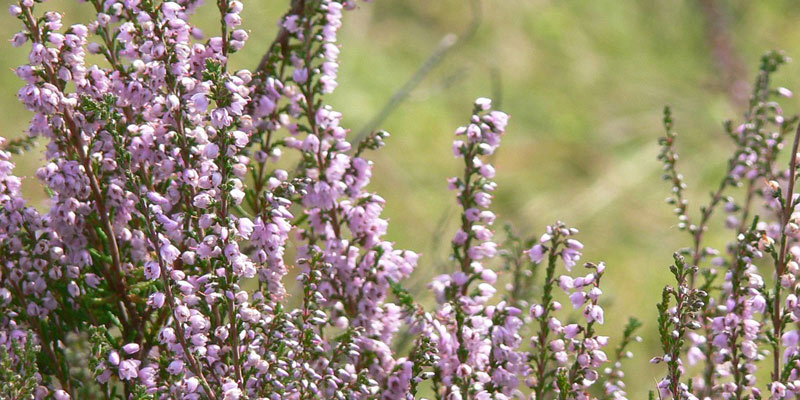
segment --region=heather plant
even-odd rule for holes
[[[30,46],[29,62],[14,71],[24,83],[17,96],[32,114],[26,138],[0,141],[0,397],[16,399],[417,399],[626,399],[624,362],[642,324],[633,317],[613,341],[605,330],[604,262],[581,262],[584,247],[575,228],[557,220],[540,237],[524,238],[508,223],[500,236],[492,206],[496,172],[493,163],[510,119],[481,96],[464,125],[456,130],[452,151],[461,164],[460,174],[447,182],[460,209],[445,270],[428,285],[436,304],[418,301],[406,286],[407,279],[428,260],[385,239],[390,222],[382,216],[386,201],[368,189],[373,167],[368,154],[383,147],[390,134],[379,130],[352,144],[340,113],[325,102],[337,87],[338,35],[346,10],[360,6],[351,0],[293,0],[264,56],[253,70],[232,70],[229,61],[249,40],[241,26],[243,5],[239,0],[218,0],[207,6],[196,0],[87,0],[95,18],[65,28],[61,13],[38,11],[39,0],[17,0],[9,9],[23,29],[11,39],[14,46]],[[665,109],[661,159],[680,229],[689,233],[688,245],[674,254],[673,283],[664,289],[653,334],[658,334],[663,352],[651,360],[666,365],[666,374],[654,387],[660,398],[782,398],[800,395],[799,294],[800,216],[795,210],[800,127],[795,133],[787,169],[780,153],[799,118],[785,115],[776,98],[792,92],[771,86],[771,76],[788,58],[774,51],[764,56],[743,123],[724,126],[735,147],[724,176],[705,207],[690,208],[684,176],[679,173],[677,137],[670,108]],[[36,174],[48,195],[49,207],[41,211],[26,204],[11,155],[29,151],[37,140],[45,145],[45,161]],[[718,208],[733,236],[725,249],[710,248],[706,233]],[[217,8],[220,23],[210,34],[191,22],[198,7]]]
[[[344,11],[358,6],[352,1],[298,0],[279,21],[279,32],[255,70],[230,70],[229,60],[249,38],[240,27],[243,4],[235,0],[218,0],[219,30],[207,34],[191,23],[200,1],[88,0],[96,15],[91,22],[64,27],[59,12],[37,13],[38,0],[20,0],[9,7],[23,27],[11,43],[30,46],[29,62],[14,71],[25,82],[17,97],[33,114],[26,138],[0,144],[0,393],[11,398],[203,399],[414,398],[421,392],[442,399],[512,398],[531,393],[534,398],[624,397],[620,363],[635,326],[627,330],[613,367],[604,370],[608,338],[597,333],[605,314],[598,302],[604,264],[586,264],[588,275],[572,276],[584,246],[574,238],[578,231],[559,222],[551,226],[538,242],[525,246],[510,233],[506,251],[493,241],[495,215],[490,211],[495,171],[488,159],[498,148],[509,118],[484,98],[477,99],[469,123],[456,131],[455,155],[464,161],[463,176],[449,180],[463,213],[452,243],[452,271],[430,283],[438,304],[431,310],[416,302],[402,284],[418,265],[419,256],[384,239],[389,222],[380,216],[386,201],[367,190],[373,167],[366,154],[383,146],[388,134],[380,130],[351,145],[339,113],[325,103],[325,95],[337,89],[338,35]],[[45,142],[45,161],[36,174],[48,194],[50,207],[42,212],[26,204],[10,154],[26,152],[37,139]],[[498,270],[514,264],[512,295],[495,299]],[[562,310],[554,289],[563,289],[576,311]],[[410,349],[397,345],[399,334],[412,336]],[[546,264],[543,283],[533,279],[540,263]]]
[[[675,253],[676,265],[672,267],[677,285],[665,288],[663,301],[659,306],[659,328],[664,354],[652,360],[666,363],[668,372],[658,385],[660,397],[681,399],[712,398],[756,399],[766,397],[779,399],[796,396],[800,391],[798,376],[797,286],[796,282],[798,249],[796,208],[798,196],[795,192],[799,154],[800,129],[794,130],[797,116],[785,116],[776,98],[793,94],[785,88],[772,89],[771,75],[788,59],[780,53],[770,52],[764,56],[744,120],[738,125],[728,120],[723,127],[735,146],[725,174],[707,204],[699,208],[699,216],[692,215],[685,192],[687,186],[677,167],[676,135],[670,109],[664,111],[665,137],[661,139],[662,150],[659,157],[664,164],[664,178],[672,183],[672,195],[666,201],[675,206],[679,229],[686,231],[691,238],[690,246]],[[711,247],[705,241],[713,212],[718,209],[726,213],[724,225],[733,232],[732,239],[722,251]],[[791,144],[787,169],[779,156],[788,136]]]

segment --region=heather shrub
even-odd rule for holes
[[[677,167],[676,135],[670,108],[664,110],[665,137],[660,140],[662,148],[659,158],[664,164],[664,179],[672,184],[672,194],[667,200],[678,217],[678,228],[690,234],[690,246],[675,253],[675,264],[671,268],[677,283],[664,289],[662,302],[658,305],[660,337],[665,354],[651,361],[667,363],[667,375],[657,384],[661,398],[788,398],[799,394],[797,338],[797,258],[800,254],[797,239],[798,224],[795,209],[798,199],[795,189],[799,154],[800,129],[794,130],[798,116],[785,116],[776,99],[782,96],[791,97],[792,93],[786,88],[770,88],[771,75],[788,60],[782,53],[770,52],[763,57],[744,120],[738,123],[727,121],[723,128],[735,145],[725,173],[707,204],[698,207],[699,214],[693,214],[685,193],[687,186]],[[731,239],[724,249],[711,248],[704,240],[713,214],[725,212],[724,226],[731,231]],[[778,156],[787,143],[791,145],[786,163]]]
[[[36,14],[35,1],[23,0],[9,8],[25,28],[12,39],[15,45],[30,45],[30,63],[15,70],[25,83],[18,96],[33,114],[27,139],[2,143],[2,262],[2,362],[16,375],[3,381],[3,391],[15,397],[56,398],[414,398],[420,389],[440,398],[510,398],[532,387],[538,397],[589,396],[589,388],[599,381],[608,338],[597,334],[596,326],[603,323],[603,309],[597,304],[604,265],[587,264],[589,274],[573,279],[556,269],[560,259],[567,271],[576,266],[582,245],[572,237],[578,232],[558,222],[526,253],[505,254],[520,279],[514,295],[502,301],[494,297],[500,251],[492,239],[495,216],[490,210],[495,170],[485,159],[498,147],[509,118],[484,98],[477,99],[470,121],[457,131],[453,152],[464,161],[464,175],[448,182],[463,210],[461,227],[453,237],[453,273],[436,278],[430,286],[439,303],[433,311],[415,303],[402,284],[418,265],[418,255],[383,239],[388,222],[380,217],[385,200],[367,190],[372,166],[366,154],[381,147],[388,134],[378,131],[351,145],[339,114],[323,98],[337,87],[337,35],[343,12],[357,4],[337,1],[296,1],[280,22],[281,30],[256,70],[229,71],[228,61],[249,39],[241,24],[242,2],[219,0],[220,30],[207,36],[189,22],[199,2],[91,1],[97,17],[85,25],[62,26],[60,13]],[[46,162],[36,173],[50,195],[51,208],[43,213],[25,204],[9,153],[24,151],[36,138],[47,141]],[[564,313],[552,293],[557,283],[583,312],[582,322],[562,323],[555,314]],[[547,270],[541,300],[531,301],[531,272],[544,257]],[[400,330],[414,338],[410,348],[398,349],[394,340]],[[618,379],[607,382],[608,393],[623,393]],[[525,325],[536,325],[533,337]]]
[[[380,129],[353,143],[340,113],[325,102],[337,87],[338,33],[345,11],[362,5],[350,0],[293,0],[263,58],[253,70],[232,70],[228,63],[250,38],[241,26],[244,5],[239,1],[88,0],[96,18],[66,27],[59,12],[38,12],[39,0],[18,0],[9,9],[23,27],[11,43],[30,47],[29,62],[14,71],[24,83],[17,96],[32,114],[27,137],[11,141],[0,138],[0,397],[16,399],[415,399],[626,399],[623,364],[642,324],[632,317],[626,327],[604,328],[603,262],[583,262],[578,230],[560,221],[547,226],[539,237],[521,239],[509,223],[500,235],[492,205],[496,171],[491,162],[509,125],[509,117],[481,96],[455,135],[452,151],[462,171],[446,183],[459,207],[459,227],[452,235],[448,271],[428,283],[436,304],[420,303],[404,284],[426,258],[386,240],[385,199],[368,189],[373,165],[369,157],[390,135]],[[661,158],[681,229],[690,234],[689,246],[675,254],[675,283],[664,290],[657,326],[648,331],[660,335],[667,373],[654,390],[661,398],[783,398],[800,390],[797,312],[797,217],[794,212],[798,135],[794,140],[788,170],[777,156],[798,118],[785,116],[774,98],[791,92],[770,88],[770,76],[787,58],[774,52],[765,56],[743,124],[724,125],[736,146],[726,176],[696,217],[685,198],[671,111],[665,110]],[[47,210],[32,208],[23,197],[10,155],[27,152],[35,141],[45,142],[45,161],[36,174],[50,197]],[[703,238],[716,208],[723,208],[734,239],[724,251],[708,248]],[[217,8],[220,20],[215,32],[204,32],[191,22],[197,7]],[[769,382],[759,384],[757,367],[771,360]]]

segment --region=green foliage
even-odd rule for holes
[[[680,363],[680,357],[684,347],[686,330],[698,330],[701,326],[695,321],[696,314],[702,310],[706,303],[707,294],[701,290],[690,288],[688,284],[689,276],[695,274],[699,268],[688,264],[684,257],[675,252],[674,256],[675,264],[669,267],[676,281],[676,286],[666,286],[662,293],[662,301],[657,305],[658,313],[658,330],[664,356],[655,360],[659,362],[665,362],[668,367],[669,388],[675,398],[683,398],[680,387],[683,369]]]
[[[362,140],[358,142],[357,149],[355,155],[357,157],[361,155],[366,149],[373,150],[377,150],[385,145],[385,139],[391,135],[389,133],[383,130],[379,130],[370,134]]]
[[[34,398],[35,390],[39,382],[38,377],[38,369],[36,359],[41,346],[34,344],[34,336],[32,332],[29,332],[27,337],[24,341],[24,345],[21,345],[19,340],[11,339],[12,343],[11,350],[4,346],[0,346],[0,398],[5,399],[25,400]]]
[[[8,140],[5,144],[5,150],[13,154],[20,155],[32,149],[36,144],[36,137],[32,136],[27,136]]]

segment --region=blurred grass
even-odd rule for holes
[[[679,166],[688,179],[693,207],[707,199],[711,184],[717,182],[731,148],[721,129],[722,120],[740,115],[720,86],[705,33],[705,22],[695,1],[638,0],[483,0],[483,19],[475,38],[453,52],[381,126],[393,134],[384,150],[370,154],[376,165],[371,189],[388,199],[385,213],[391,220],[389,236],[400,247],[423,252],[420,269],[408,284],[420,298],[430,298],[424,286],[433,275],[446,272],[448,238],[456,223],[455,204],[444,180],[459,168],[450,151],[453,130],[468,118],[473,98],[502,93],[502,108],[513,116],[505,142],[495,159],[499,183],[494,210],[526,235],[539,235],[545,225],[559,219],[582,229],[581,239],[587,246],[585,260],[606,261],[609,266],[604,290],[611,302],[602,334],[618,335],[629,314],[643,319],[645,342],[633,349],[638,357],[627,365],[631,398],[643,398],[663,370],[646,362],[660,351],[655,333],[655,306],[667,277],[672,252],[688,244],[687,235],[678,231],[670,207],[663,203],[669,188],[660,179],[656,140],[661,134],[661,110],[666,103],[673,106],[683,156]],[[461,33],[472,17],[464,0],[382,0],[347,14],[341,37],[342,48],[339,90],[328,100],[345,115],[344,124],[356,131],[372,117],[436,47],[445,33]],[[730,27],[735,46],[752,77],[761,54],[774,47],[800,58],[800,11],[791,0],[759,2],[734,0],[719,2],[730,15]],[[234,67],[253,67],[277,30],[275,22],[288,6],[282,2],[260,0],[245,2],[244,20],[252,36],[244,51],[235,56]],[[26,60],[26,48],[16,49],[5,43],[0,59],[4,136],[21,136],[30,116],[14,96],[21,84],[11,70]],[[17,160],[19,173],[27,177],[23,192],[43,207],[44,195],[33,174],[43,157],[34,151]],[[48,9],[66,10],[66,22],[78,21],[90,7],[73,1],[59,0],[45,4]],[[776,84],[800,90],[800,65],[794,63],[777,75]],[[4,13],[0,33],[8,39],[20,27],[14,19]],[[212,31],[215,18],[210,12],[199,16],[200,25]],[[719,246],[726,238],[712,235],[710,243]],[[790,99],[786,111],[798,110]],[[492,72],[499,74],[500,88]]]

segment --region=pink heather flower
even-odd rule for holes
[[[480,167],[480,174],[484,177],[488,179],[491,179],[495,177],[496,172],[493,166],[488,164]]]
[[[160,267],[157,262],[153,261],[147,261],[144,266],[144,274],[146,279],[150,280],[154,280],[159,278],[161,273]]]
[[[478,98],[475,102],[476,107],[477,107],[482,110],[489,110],[491,107],[491,99],[480,97],[482,98]]]
[[[242,394],[241,390],[239,389],[237,384],[231,380],[228,380],[222,385],[222,389],[224,394],[223,400],[238,400],[241,398]]]
[[[154,387],[156,384],[156,370],[152,367],[144,367],[139,370],[138,378],[145,387],[150,388]]]
[[[164,294],[160,292],[157,292],[153,294],[148,298],[148,305],[153,308],[160,308],[164,305],[165,298]]]
[[[572,277],[565,275],[563,275],[558,278],[559,286],[562,290],[567,291],[574,288],[574,281]]]
[[[197,388],[199,387],[200,383],[197,377],[190,377],[185,380],[184,387],[187,393],[192,393],[196,392]],[[141,371],[140,374],[141,376]]]
[[[586,308],[585,313],[589,322],[596,322],[600,324],[604,324],[604,311],[601,306],[595,305],[588,305]]]
[[[672,394],[669,388],[670,386],[670,381],[666,378],[662,380],[657,384],[657,387],[659,391],[659,396],[662,398],[667,398],[672,397]]]
[[[790,348],[796,348],[800,339],[800,335],[797,330],[791,330],[786,332],[782,336],[782,342],[785,347]]]
[[[181,254],[181,256],[182,262],[188,265],[194,265],[196,256],[195,252],[191,251],[186,251]]]
[[[570,295],[570,299],[574,308],[576,309],[584,305],[586,301],[586,294],[580,291],[577,291]]]
[[[55,400],[67,400],[71,399],[71,397],[66,391],[60,389],[56,391],[55,391],[53,395]]]
[[[544,309],[541,305],[535,304],[533,305],[532,305],[530,309],[530,313],[532,317],[537,318],[541,317],[544,313]]]
[[[491,203],[492,197],[490,194],[483,192],[479,192],[475,194],[475,198],[476,204],[477,204],[482,207],[488,207]]]
[[[582,243],[574,239],[567,239],[566,242],[567,247],[571,248],[569,249],[580,250],[584,248],[582,247],[584,247]]]
[[[700,362],[705,360],[706,357],[702,350],[695,346],[689,348],[687,355],[687,360],[690,365],[696,365]]]
[[[238,226],[239,234],[245,239],[249,239],[250,235],[254,232],[254,223],[250,219],[246,218],[240,218],[238,222]]]
[[[108,360],[110,364],[115,366],[119,365],[119,364],[121,360],[119,353],[113,350],[109,353]]]
[[[167,264],[171,264],[182,254],[174,245],[170,244],[165,244],[161,246],[160,252],[161,256]]]
[[[133,360],[129,359],[121,362],[119,366],[119,375],[120,379],[125,380],[132,380],[138,377],[138,368],[140,364],[140,360]]]
[[[168,372],[173,375],[177,375],[183,372],[184,368],[184,364],[182,360],[175,360],[171,362],[167,368]]]
[[[224,20],[227,26],[230,27],[235,27],[241,25],[242,21],[241,17],[236,13],[229,13],[225,15]]]
[[[524,251],[529,257],[531,261],[537,264],[541,262],[544,257],[545,253],[545,249],[542,245],[536,244],[531,249]]]
[[[604,262],[600,262],[599,264],[598,262],[596,269],[598,274],[603,274],[606,268],[606,264]]]
[[[166,18],[166,19],[171,20],[178,18],[178,13],[183,9],[178,3],[172,2],[166,2],[161,5],[161,10]]]
[[[26,43],[28,39],[26,35],[22,33],[16,33],[12,38],[12,46],[17,47],[19,47]]]
[[[123,351],[128,354],[133,354],[138,352],[140,348],[139,344],[135,343],[128,343],[122,347]]]
[[[783,383],[779,382],[772,382],[770,385],[770,390],[772,394],[773,397],[777,399],[785,398],[787,396],[786,387]]]
[[[463,245],[466,241],[468,237],[467,233],[460,230],[459,230],[454,237],[453,242],[454,244],[459,245]]]
[[[89,273],[85,275],[85,280],[87,284],[88,285],[93,288],[95,288],[99,285],[101,281],[97,275],[92,273]]]
[[[466,134],[470,142],[476,142],[480,140],[481,138],[481,131],[480,127],[474,124],[470,124],[466,129]]]
[[[453,151],[453,155],[457,157],[461,157],[464,155],[464,151],[466,147],[464,142],[459,140],[457,140],[453,142],[452,151]],[[456,188],[452,187],[451,186],[451,190]]]
[[[299,17],[296,15],[290,15],[285,18],[283,23],[282,26],[287,29],[290,33],[297,33],[300,29],[300,27],[298,21]]]
[[[205,93],[197,93],[191,96],[191,100],[193,105],[195,109],[199,111],[204,111],[208,109],[209,103],[209,99]]]
[[[191,314],[189,308],[184,305],[179,305],[175,310],[175,316],[180,322],[184,322],[187,321]]]
[[[486,269],[486,270],[481,271],[481,279],[488,283],[493,285],[496,283],[497,279],[497,275],[494,271],[490,269]]]
[[[558,339],[556,340],[551,341],[549,346],[552,351],[562,351],[565,349],[565,345],[563,340]]]
[[[564,334],[567,339],[572,339],[577,336],[577,335],[580,331],[581,327],[577,324],[570,324],[564,327]]]
[[[474,208],[468,208],[465,212],[465,216],[469,222],[477,222],[480,218],[481,212],[479,209],[472,207]]]
[[[757,355],[758,346],[751,340],[746,340],[741,343],[742,354],[746,357],[750,359],[754,359]]]
[[[300,84],[304,84],[309,78],[308,70],[304,68],[298,68],[300,69],[295,69],[293,72],[293,79],[296,83]]]
[[[561,252],[561,256],[566,267],[569,272],[573,266],[574,267],[579,259],[581,258],[581,253],[573,248],[564,248]]]
[[[69,295],[73,297],[77,297],[80,293],[80,289],[77,284],[73,281],[72,281],[68,284],[67,288]]]

